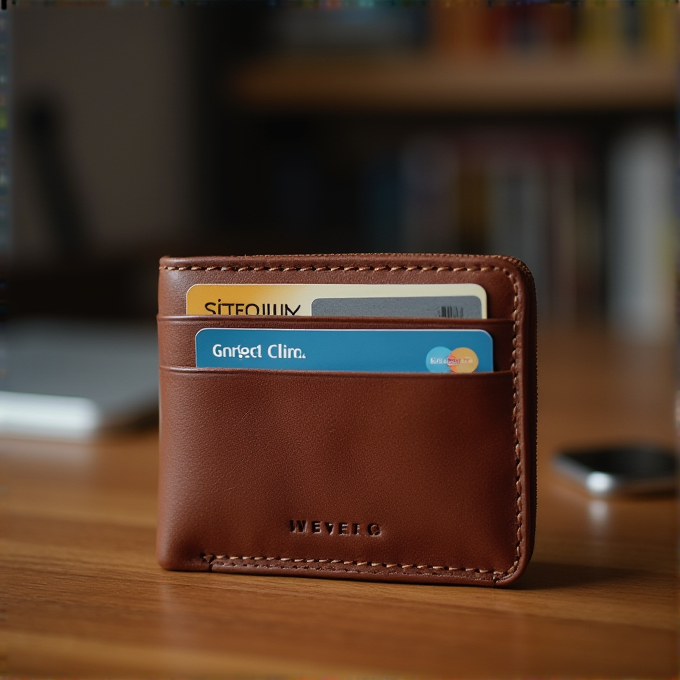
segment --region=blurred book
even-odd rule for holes
[[[490,198],[489,211],[490,215],[489,238],[484,250],[497,254],[508,255],[520,259],[531,269],[536,283],[540,312],[544,317],[551,311],[546,308],[548,292],[548,252],[546,246],[548,233],[545,178],[539,160],[523,153],[521,158],[502,157],[490,166],[491,183],[493,188]]]
[[[306,8],[287,7],[287,11],[273,13],[270,17],[269,38],[274,47],[279,53],[290,54],[313,53],[317,54],[360,53],[371,53],[407,49],[417,44],[423,31],[424,20],[423,13],[411,8],[396,11],[390,7],[378,7],[367,4],[360,7],[337,7],[343,11],[310,11]]]
[[[676,3],[662,0],[647,0],[643,2],[584,2],[578,3],[520,2],[476,3],[465,0],[432,1],[429,5],[430,48],[434,53],[453,58],[488,57],[502,58],[530,53],[551,54],[587,54],[606,58],[644,52],[662,59],[672,60],[677,52]]]
[[[4,374],[0,377],[0,435],[38,438],[85,439],[113,430],[132,426],[154,417],[158,407],[158,355],[155,329],[123,324],[34,319],[10,323],[2,338]]]
[[[458,197],[455,187],[458,176],[457,159],[450,138],[439,135],[418,135],[406,142],[401,153],[401,190],[394,195],[393,200],[398,203],[401,196],[401,230],[397,223],[392,227],[395,232],[401,231],[399,249],[409,252],[447,252],[456,250],[458,244],[457,223],[455,214]]]
[[[609,161],[609,189],[610,217],[608,227],[608,302],[610,321],[619,334],[634,340],[660,340],[670,336],[674,327],[673,307],[675,254],[674,178],[676,143],[672,135],[665,130],[652,126],[639,126],[621,134],[611,150]]]
[[[366,251],[371,252],[397,252],[401,246],[399,230],[394,226],[399,224],[401,213],[401,206],[395,197],[399,196],[401,189],[401,176],[399,164],[399,155],[397,150],[374,152],[364,164],[361,179],[361,208],[363,215],[363,225],[366,236]]]

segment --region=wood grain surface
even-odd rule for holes
[[[526,575],[512,589],[496,590],[469,587],[339,582],[301,578],[164,572],[154,559],[157,434],[155,430],[87,444],[2,440],[2,542],[3,674],[15,677],[153,677],[174,678],[398,676],[452,678],[623,678],[677,677],[676,502],[674,496],[611,500],[592,499],[551,471],[550,458],[560,446],[645,439],[673,445],[673,360],[671,346],[628,346],[596,332],[575,335],[565,332],[541,337],[539,367],[539,490],[536,552]]]

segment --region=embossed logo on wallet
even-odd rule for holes
[[[382,528],[376,523],[331,522],[314,520],[289,520],[289,527],[290,533],[300,534],[321,535],[356,536],[363,536],[376,537],[382,534]]]

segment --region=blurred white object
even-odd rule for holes
[[[154,414],[158,407],[158,359],[156,334],[153,328],[142,328],[127,324],[32,320],[12,322],[2,338],[4,372],[0,379],[0,435],[77,439],[89,438],[114,428],[129,426]]]
[[[670,133],[652,126],[637,128],[624,133],[614,145],[611,153],[609,172],[610,179],[609,278],[609,310],[611,323],[618,333],[633,340],[660,340],[670,336],[673,330],[674,262],[675,258],[673,189],[676,145]]]

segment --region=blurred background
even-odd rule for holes
[[[0,665],[13,678],[422,677],[567,678],[677,677],[677,504],[675,498],[651,494],[636,498],[590,497],[553,467],[557,452],[641,444],[643,454],[675,446],[672,410],[675,387],[674,303],[676,243],[677,1],[618,0],[496,2],[487,0],[31,0],[0,0],[0,495],[3,644]],[[496,253],[523,258],[535,273],[539,299],[538,543],[530,570],[517,589],[479,594],[459,589],[415,590],[286,579],[194,576],[162,572],[153,559],[158,481],[158,363],[155,325],[158,261],[161,256],[345,252],[350,251]],[[223,434],[225,454],[233,455],[228,420]],[[214,478],[227,495],[237,480]]]
[[[336,0],[265,2],[229,3],[113,2],[74,7],[18,2],[4,20],[2,31],[9,67],[10,144],[0,150],[10,171],[11,199],[5,219],[10,283],[7,305],[12,318],[154,319],[158,259],[161,255],[347,252],[457,252],[508,254],[524,260],[536,276],[541,327],[605,326],[624,338],[659,341],[672,335],[675,258],[676,3],[473,3],[456,1]]]
[[[672,320],[673,187],[675,162],[676,24],[674,3],[503,3],[336,1],[283,3],[219,3],[218,8],[113,6],[75,7],[17,5],[11,16],[13,213],[11,311],[16,314],[41,312],[92,316],[154,316],[156,261],[161,254],[237,254],[372,251],[502,253],[525,259],[537,278],[543,323],[572,323],[605,319],[655,335],[667,331]]]

